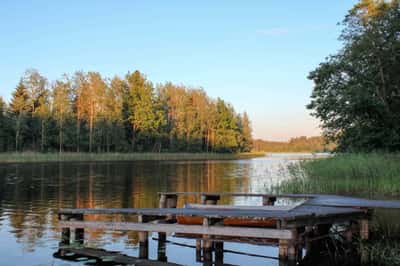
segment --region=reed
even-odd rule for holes
[[[393,154],[373,153],[371,154],[339,154],[332,157],[322,159],[302,161],[298,163],[294,163],[289,166],[289,171],[291,178],[283,182],[276,188],[279,192],[336,194],[368,197],[391,198],[400,195],[400,154]],[[400,265],[400,226],[398,222],[400,218],[400,214],[396,211],[391,210],[377,210],[372,224],[371,237],[369,241],[362,243],[361,248],[367,251],[371,265]]]
[[[226,160],[245,159],[264,156],[264,153],[75,153],[71,152],[65,153],[48,153],[26,152],[21,153],[0,153],[0,163],[17,163],[40,162],[54,162],[95,161],[156,161],[179,160],[183,160],[187,161],[194,160]]]
[[[350,195],[368,196],[381,195],[400,195],[400,154],[384,154],[374,153],[372,154],[341,154],[331,157],[323,159],[302,161],[299,163],[290,164],[289,168],[289,172],[293,178],[280,184],[279,190],[287,192],[310,193],[330,193]]]

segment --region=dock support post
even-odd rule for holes
[[[286,261],[288,258],[288,240],[282,239],[280,239],[279,242],[279,259],[282,260]]]
[[[74,243],[78,244],[83,245],[84,241],[84,228],[76,228],[74,232]],[[84,219],[84,215],[82,214],[76,214],[70,218],[70,220],[77,221],[83,221]]]
[[[61,238],[60,245],[61,246],[69,245],[70,243],[70,236],[71,238],[70,228],[62,228],[61,234]],[[68,221],[70,216],[62,214],[60,215],[59,216],[59,220],[64,221]]]
[[[362,265],[368,264],[369,260],[369,256],[368,252],[364,247],[364,241],[369,239],[369,220],[367,219],[363,219],[359,221],[360,239],[361,239],[360,246],[360,261]]]
[[[199,262],[201,261],[201,257],[202,255],[201,251],[202,247],[202,241],[199,239],[197,239],[196,242],[196,261]]]
[[[293,235],[292,239],[287,240],[285,239],[280,239],[279,242],[279,260],[282,261],[281,265],[296,265],[297,262],[301,256],[301,248],[298,237],[298,232],[297,228],[292,230],[292,235]],[[284,263],[287,262],[286,264]]]
[[[215,242],[215,265],[218,266],[222,266],[224,262],[223,263],[224,253],[223,255],[224,249],[224,242]]]
[[[160,194],[159,203],[159,208],[176,208],[177,206],[177,197],[179,197],[175,194]],[[169,214],[166,218],[167,221],[172,221],[176,218],[174,216],[170,215]]]
[[[272,196],[263,196],[262,198],[263,202],[263,206],[272,205],[274,205],[276,200],[277,200],[277,198]]]
[[[157,256],[157,260],[163,262],[167,262],[166,249],[166,234],[164,233],[158,233],[158,239]]]
[[[148,232],[146,232],[140,231],[142,232],[138,232],[139,242],[139,258],[142,259],[148,259],[148,245],[149,247],[148,238]],[[139,215],[138,218],[138,222],[141,223],[146,222],[145,217],[144,217],[141,215]]]
[[[210,235],[203,235],[203,258],[203,265],[210,266],[213,264],[212,259],[213,259],[212,254],[213,247],[213,243],[210,239],[209,241],[210,237],[211,239]],[[210,224],[210,222],[209,218],[204,218],[203,221],[203,226],[207,226],[207,228]]]
[[[211,205],[216,205],[218,201],[219,199],[220,201],[220,196],[218,195],[208,195],[206,194],[201,196],[201,202],[202,204]]]

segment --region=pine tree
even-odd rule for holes
[[[21,79],[12,95],[12,99],[10,105],[10,110],[14,116],[15,124],[15,151],[19,151],[22,147],[22,134],[25,134],[27,113],[28,113],[30,105],[29,104],[29,97],[27,88],[26,88],[23,83]]]

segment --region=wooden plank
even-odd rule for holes
[[[196,216],[212,218],[222,218],[235,217],[242,218],[265,219],[270,219],[270,218],[286,220],[292,220],[302,218],[327,216],[332,217],[339,214],[353,215],[364,214],[364,210],[352,208],[346,208],[328,207],[308,205],[301,205],[289,211],[279,211],[245,210],[227,210],[211,209],[167,208],[154,208],[132,209],[131,208],[113,209],[96,208],[92,209],[65,209],[59,210],[59,214],[121,214],[157,216],[161,218],[170,215]]]
[[[349,207],[372,208],[393,208],[400,209],[400,200],[375,200],[352,197],[340,196],[336,195],[314,194],[283,194],[261,193],[236,193],[224,192],[220,193],[216,192],[159,192],[160,195],[206,195],[215,196],[246,197],[269,197],[292,198],[303,198],[308,200],[304,204],[313,205],[325,206],[338,207]]]
[[[74,255],[70,254],[70,256],[63,255],[65,256],[58,255],[62,259],[67,259],[70,257],[86,257],[99,259],[106,258],[108,260],[112,259],[112,262],[117,263],[132,265],[141,266],[180,266],[180,264],[171,263],[158,261],[153,260],[141,259],[135,257],[129,256],[116,252],[111,251],[107,251],[103,249],[85,248],[80,248],[64,247],[59,250],[58,254],[62,254],[73,253]]]
[[[314,197],[306,202],[307,205],[331,206],[336,207],[342,207],[375,208],[391,208],[400,209],[400,200],[375,200],[359,198],[341,196],[333,195],[318,195]]]
[[[263,238],[278,239],[292,239],[292,231],[283,229],[256,228],[240,227],[218,226],[181,225],[179,224],[158,224],[144,223],[122,222],[106,222],[84,221],[59,221],[59,227],[64,228],[77,228],[100,229],[110,230],[131,231],[163,232],[168,233],[182,233],[195,234],[210,235],[227,236]]]
[[[268,211],[288,211],[294,209],[296,206],[291,205],[287,206],[273,206],[269,205],[263,206],[243,206],[223,205],[214,205],[194,204],[185,204],[185,208],[201,209],[206,210],[247,210]]]
[[[159,195],[187,195],[202,196],[202,195],[209,196],[213,196],[228,197],[226,196],[235,197],[274,197],[293,198],[305,198],[305,199],[314,197],[319,195],[309,194],[282,194],[260,193],[249,193],[243,192],[245,193],[239,192],[158,192]]]

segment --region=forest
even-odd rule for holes
[[[34,69],[28,69],[21,78],[13,92],[9,104],[0,97],[0,152],[24,151],[45,152],[161,152],[247,152],[251,150],[252,140],[252,130],[248,115],[237,113],[232,105],[219,98],[215,99],[210,98],[203,89],[168,83],[155,85],[140,71],[129,72],[123,77],[116,76],[111,79],[102,77],[100,73],[78,71],[71,75],[66,74],[54,81],[50,81]]]
[[[292,138],[288,141],[284,142],[285,141],[269,141],[258,139],[253,140],[253,150],[257,152],[325,152],[332,151],[335,147],[335,143],[327,143],[327,140],[323,137],[319,136],[311,137],[302,136],[300,137]]]

